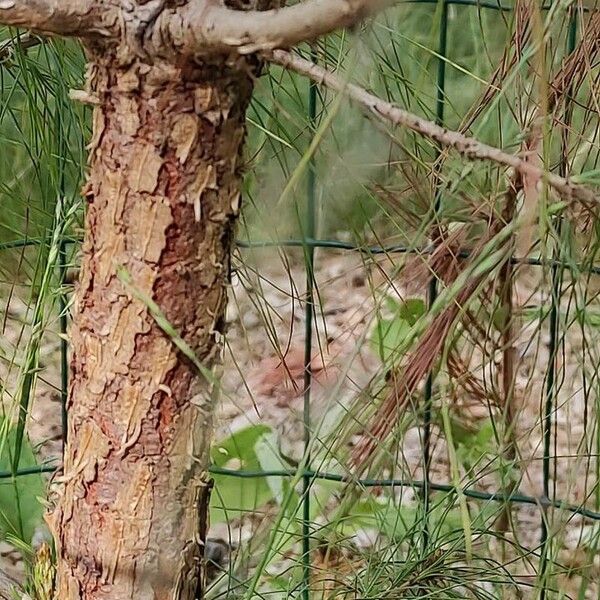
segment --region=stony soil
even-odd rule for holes
[[[235,273],[228,313],[229,330],[224,358],[223,396],[217,423],[216,440],[222,439],[250,423],[268,423],[278,435],[283,455],[298,462],[303,456],[304,298],[304,272],[300,253],[292,252],[286,257],[267,250],[245,251]],[[315,279],[318,298],[314,328],[313,361],[314,382],[311,389],[311,419],[313,426],[327,421],[327,414],[356,407],[356,399],[383,368],[367,339],[374,323],[374,308],[385,294],[403,296],[402,282],[389,277],[395,266],[390,258],[367,262],[357,254],[318,251]],[[593,374],[599,348],[594,346],[594,338],[585,341],[576,325],[566,333],[558,359],[559,389],[553,423],[556,433],[552,445],[558,459],[552,463],[550,489],[557,497],[574,504],[595,505],[591,494],[597,466],[595,459],[586,458],[585,447],[594,455],[595,402]],[[516,433],[522,479],[518,491],[538,498],[543,492],[541,409],[544,396],[549,332],[534,321],[521,323],[515,344],[518,356],[516,398],[519,406]],[[42,461],[61,457],[58,320],[50,320],[42,352],[43,362],[29,424],[29,433]],[[555,543],[552,551],[565,574],[558,578],[559,585],[575,596],[584,566],[591,581],[585,598],[597,598],[600,558],[583,540],[593,532],[593,522],[559,509],[548,512]],[[2,295],[5,318],[1,349],[0,377],[6,391],[5,405],[17,381],[18,369],[9,362],[27,334],[30,314],[24,301],[27,290],[17,288]],[[422,479],[422,438],[419,427],[410,424],[399,444],[400,465],[397,477]],[[541,508],[524,505],[513,510],[514,532],[507,535],[533,551],[539,550]],[[263,519],[247,518],[213,528],[212,535],[242,546],[259,531]],[[451,480],[447,446],[438,429],[434,427],[432,477],[441,483]],[[530,292],[540,284],[530,272],[523,272],[515,296],[516,305],[546,303],[547,294]],[[527,586],[535,581],[536,559],[515,560],[508,569],[522,584],[521,597],[531,597]],[[487,408],[462,397],[457,414],[476,429],[487,415]],[[23,570],[18,553],[5,542],[0,547],[3,569],[17,575]],[[496,475],[483,471],[475,488],[492,492],[498,485]],[[341,441],[340,448],[351,446],[359,438],[355,435]],[[582,373],[585,367],[592,389],[584,390]],[[368,546],[373,540],[365,533],[356,546]],[[411,505],[410,489],[401,498]],[[477,355],[473,355],[471,367],[476,367]],[[499,547],[490,551],[502,553]]]

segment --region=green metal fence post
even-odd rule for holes
[[[430,509],[430,489],[431,441],[432,400],[433,392],[434,376],[431,372],[427,378],[424,393],[423,457],[423,465],[425,486],[424,493],[424,508],[426,516],[424,520],[423,539],[423,549],[425,553],[429,542],[428,514]],[[448,0],[440,0],[442,4],[438,45],[437,92],[436,97],[436,123],[442,126],[444,122],[446,63],[448,27]],[[437,221],[442,204],[442,195],[439,179],[439,160],[442,150],[439,145],[435,155],[434,178],[434,187],[435,191],[434,206],[434,221]],[[434,275],[429,282],[427,299],[428,307],[432,307],[438,297],[438,283]],[[434,223],[434,238],[437,238],[438,226]]]
[[[310,455],[311,433],[311,396],[314,307],[314,284],[315,246],[311,244],[305,244],[304,248],[305,258],[306,283],[305,314],[304,370],[303,393],[304,398],[303,409],[303,432],[306,469],[310,471],[311,465]],[[308,600],[310,596],[310,570],[311,566],[310,555],[311,526],[310,519],[310,493],[312,477],[306,472],[303,477],[302,512],[302,539],[303,583],[302,596],[304,600]],[[316,236],[316,173],[314,156],[311,156],[308,168],[307,191],[307,207],[303,234],[304,240],[313,240]],[[317,85],[313,82],[309,82],[309,96],[308,117],[311,136],[314,134],[317,111]],[[312,48],[311,53],[312,61],[317,62],[316,51]]]
[[[557,388],[556,384],[557,372],[557,360],[559,345],[560,311],[564,265],[561,249],[555,247],[553,253],[554,262],[551,268],[551,308],[549,320],[550,338],[543,420],[543,496],[551,500],[555,497],[555,489],[550,492],[550,469],[553,458],[556,472],[556,456],[552,457],[551,445],[553,430],[553,414],[556,408]],[[540,600],[545,600],[547,589],[547,580],[549,564],[548,555],[551,551],[551,539],[549,535],[549,516],[547,506],[542,509],[541,525],[541,544],[539,573],[542,586],[540,592]],[[570,88],[565,98],[564,123],[565,130],[562,143],[562,157],[559,167],[561,176],[566,177],[569,169],[568,160],[568,130],[571,117],[572,96]],[[572,7],[570,11],[567,54],[571,54],[575,50],[577,35],[577,13]],[[562,219],[559,215],[555,220],[557,233],[560,239],[562,232]],[[554,489],[557,483],[554,477]]]

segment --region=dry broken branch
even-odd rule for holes
[[[563,198],[579,200],[587,206],[597,204],[600,200],[594,191],[586,187],[574,183],[563,177],[547,171],[516,155],[511,154],[458,132],[449,130],[426,119],[404,110],[393,104],[379,98],[357,85],[349,83],[327,69],[286,51],[277,50],[267,55],[270,61],[306,76],[318,83],[324,85],[333,90],[345,94],[362,108],[383,121],[407,128],[444,146],[455,149],[462,156],[470,160],[487,160],[513,169],[523,176],[544,181]]]

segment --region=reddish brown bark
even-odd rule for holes
[[[178,67],[158,61],[151,65],[136,60],[120,67],[117,56],[112,51],[94,53],[90,76],[90,97],[99,102],[95,110],[82,271],[74,311],[68,437],[59,505],[50,519],[58,545],[58,599],[183,599],[193,599],[201,550],[198,538],[199,511],[208,460],[212,413],[211,386],[156,323],[144,301],[137,300],[118,275],[121,268],[131,275],[134,287],[155,302],[172,325],[207,367],[218,363],[234,224],[240,197],[240,151],[244,136],[244,114],[253,88],[247,63],[236,71],[223,64]]]

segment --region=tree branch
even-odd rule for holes
[[[153,34],[157,38],[154,46],[159,47],[166,38],[177,52],[184,55],[200,54],[209,50],[215,52],[229,52],[233,49],[242,54],[271,49],[289,47],[304,41],[309,41],[338,29],[350,26],[394,3],[398,0],[309,0],[287,7],[263,11],[243,11],[231,9],[208,0],[189,2],[182,7],[163,12],[156,24]]]
[[[594,191],[538,167],[522,158],[481,142],[458,132],[449,130],[421,117],[415,115],[377,97],[358,86],[346,82],[330,71],[298,56],[282,50],[276,50],[266,55],[270,61],[306,76],[312,80],[333,90],[345,94],[363,109],[383,121],[407,128],[444,146],[452,148],[469,160],[488,160],[514,169],[523,175],[539,180],[543,180],[561,196],[570,199],[576,199],[587,205],[598,205],[600,200]]]
[[[94,36],[108,36],[112,34],[111,25],[115,25],[116,17],[109,14],[114,10],[102,0],[0,0],[0,24],[26,28],[40,33],[67,36],[89,37]]]

